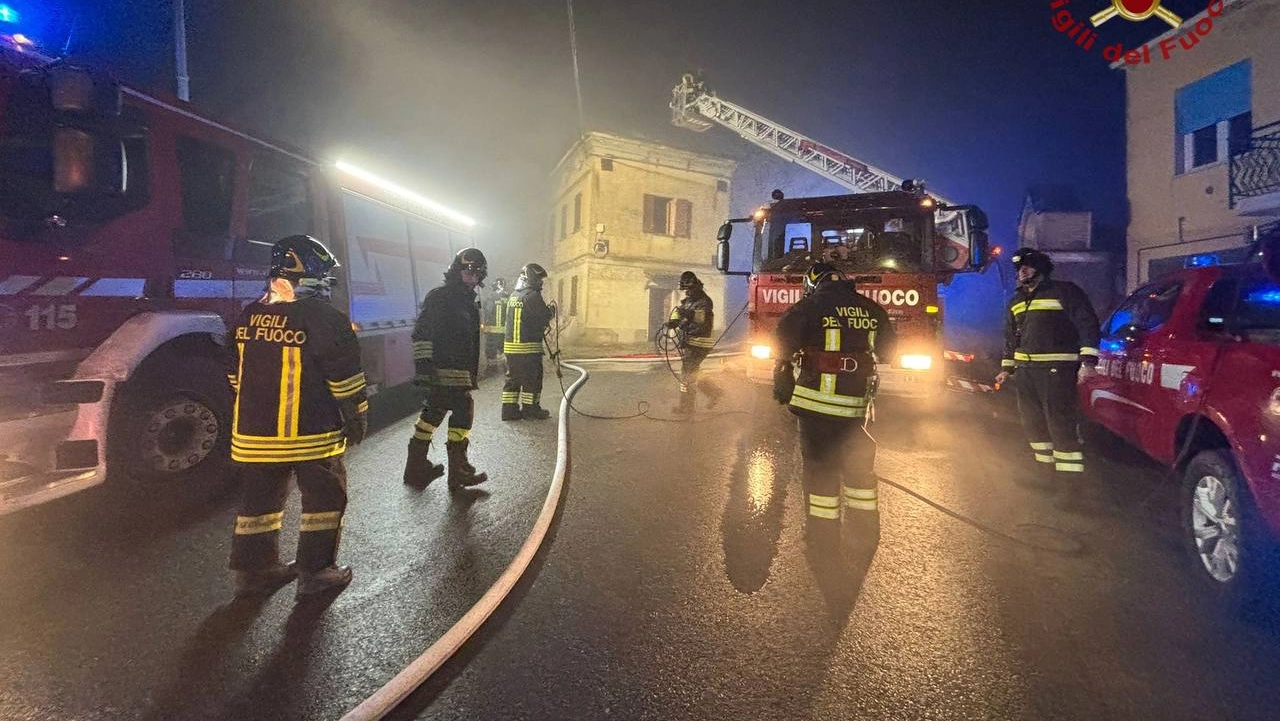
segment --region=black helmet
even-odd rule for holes
[[[844,280],[843,274],[838,270],[829,264],[822,262],[817,262],[812,265],[806,273],[803,279],[804,295],[809,295],[821,284],[830,281],[837,281]]]
[[[331,272],[334,268],[341,267],[339,261],[318,239],[307,235],[292,235],[277,241],[272,247],[269,277],[286,279],[298,284],[327,287],[333,280]]]
[[[537,291],[542,289],[543,281],[547,276],[546,270],[540,265],[536,263],[529,263],[522,268],[516,283],[515,290],[531,289]]]
[[[1010,258],[1015,268],[1020,268],[1024,265],[1030,266],[1043,276],[1047,276],[1051,274],[1054,268],[1054,264],[1048,255],[1036,249],[1024,247],[1020,249]]]
[[[483,281],[487,274],[487,262],[484,255],[479,249],[472,247],[459,250],[445,274],[446,278],[459,278],[462,271],[471,271],[478,276],[479,281]]]
[[[678,288],[682,290],[687,290],[693,288],[701,288],[703,285],[702,281],[691,271],[683,271],[679,277]]]

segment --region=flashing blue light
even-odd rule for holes
[[[1122,340],[1112,339],[1103,339],[1100,344],[1100,350],[1108,352],[1119,352],[1124,350],[1125,346]]]
[[[1273,287],[1248,293],[1246,299],[1246,303],[1254,303],[1262,305],[1280,306],[1280,288]]]
[[[12,7],[6,4],[0,4],[0,22],[7,23],[18,23],[20,20],[20,14]]]
[[[1220,260],[1217,254],[1201,254],[1188,257],[1185,262],[1185,267],[1190,268],[1194,268],[1216,266],[1220,264]]]

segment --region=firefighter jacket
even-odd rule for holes
[[[509,294],[505,292],[490,294],[482,304],[482,329],[485,333],[505,336],[505,324],[506,304]]]
[[[858,293],[848,283],[826,282],[787,310],[780,318],[776,331],[780,360],[785,361],[798,354],[799,369],[789,403],[790,409],[797,414],[852,419],[865,417],[875,371],[876,357],[891,358],[896,344],[895,334],[886,311],[873,301]]]
[[[1043,364],[1073,364],[1081,362],[1094,366],[1098,361],[1099,321],[1087,296],[1081,288],[1070,282],[1044,279],[1031,291],[1020,287],[1013,297],[1006,319],[1005,350],[1002,359],[1002,368],[1009,370],[1019,366],[1037,366]]]
[[[346,448],[340,404],[353,405],[358,413],[367,409],[365,376],[361,369],[360,347],[348,317],[321,298],[305,298],[292,302],[266,303],[259,301],[247,305],[228,337],[227,376],[235,395],[233,411],[231,449],[232,460],[245,463],[285,463],[317,460],[342,454]]]
[[[683,332],[685,346],[709,351],[714,347],[715,341],[712,337],[712,330],[714,323],[713,300],[700,288],[688,294],[672,311],[670,320],[678,322],[676,327]]]
[[[469,390],[477,387],[480,341],[480,313],[475,291],[458,280],[447,280],[444,284],[433,289],[426,296],[412,334],[416,385],[464,388]]]
[[[506,305],[505,332],[503,351],[505,355],[543,354],[543,335],[553,315],[551,310],[544,301],[539,290],[528,288],[515,292],[508,300]]]

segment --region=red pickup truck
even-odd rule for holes
[[[1263,239],[1259,256],[1249,263],[1186,268],[1145,285],[1128,297],[1103,325],[1098,373],[1079,386],[1085,416],[1182,474],[1180,497],[1182,535],[1199,575],[1222,596],[1234,596],[1265,578],[1280,535],[1280,252],[1280,230]]]

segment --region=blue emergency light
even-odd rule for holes
[[[1188,268],[1195,268],[1215,266],[1220,265],[1220,258],[1215,254],[1210,253],[1206,254],[1195,255],[1187,257],[1184,265]]]
[[[18,23],[20,20],[20,14],[12,6],[5,4],[0,4],[0,23]]]

